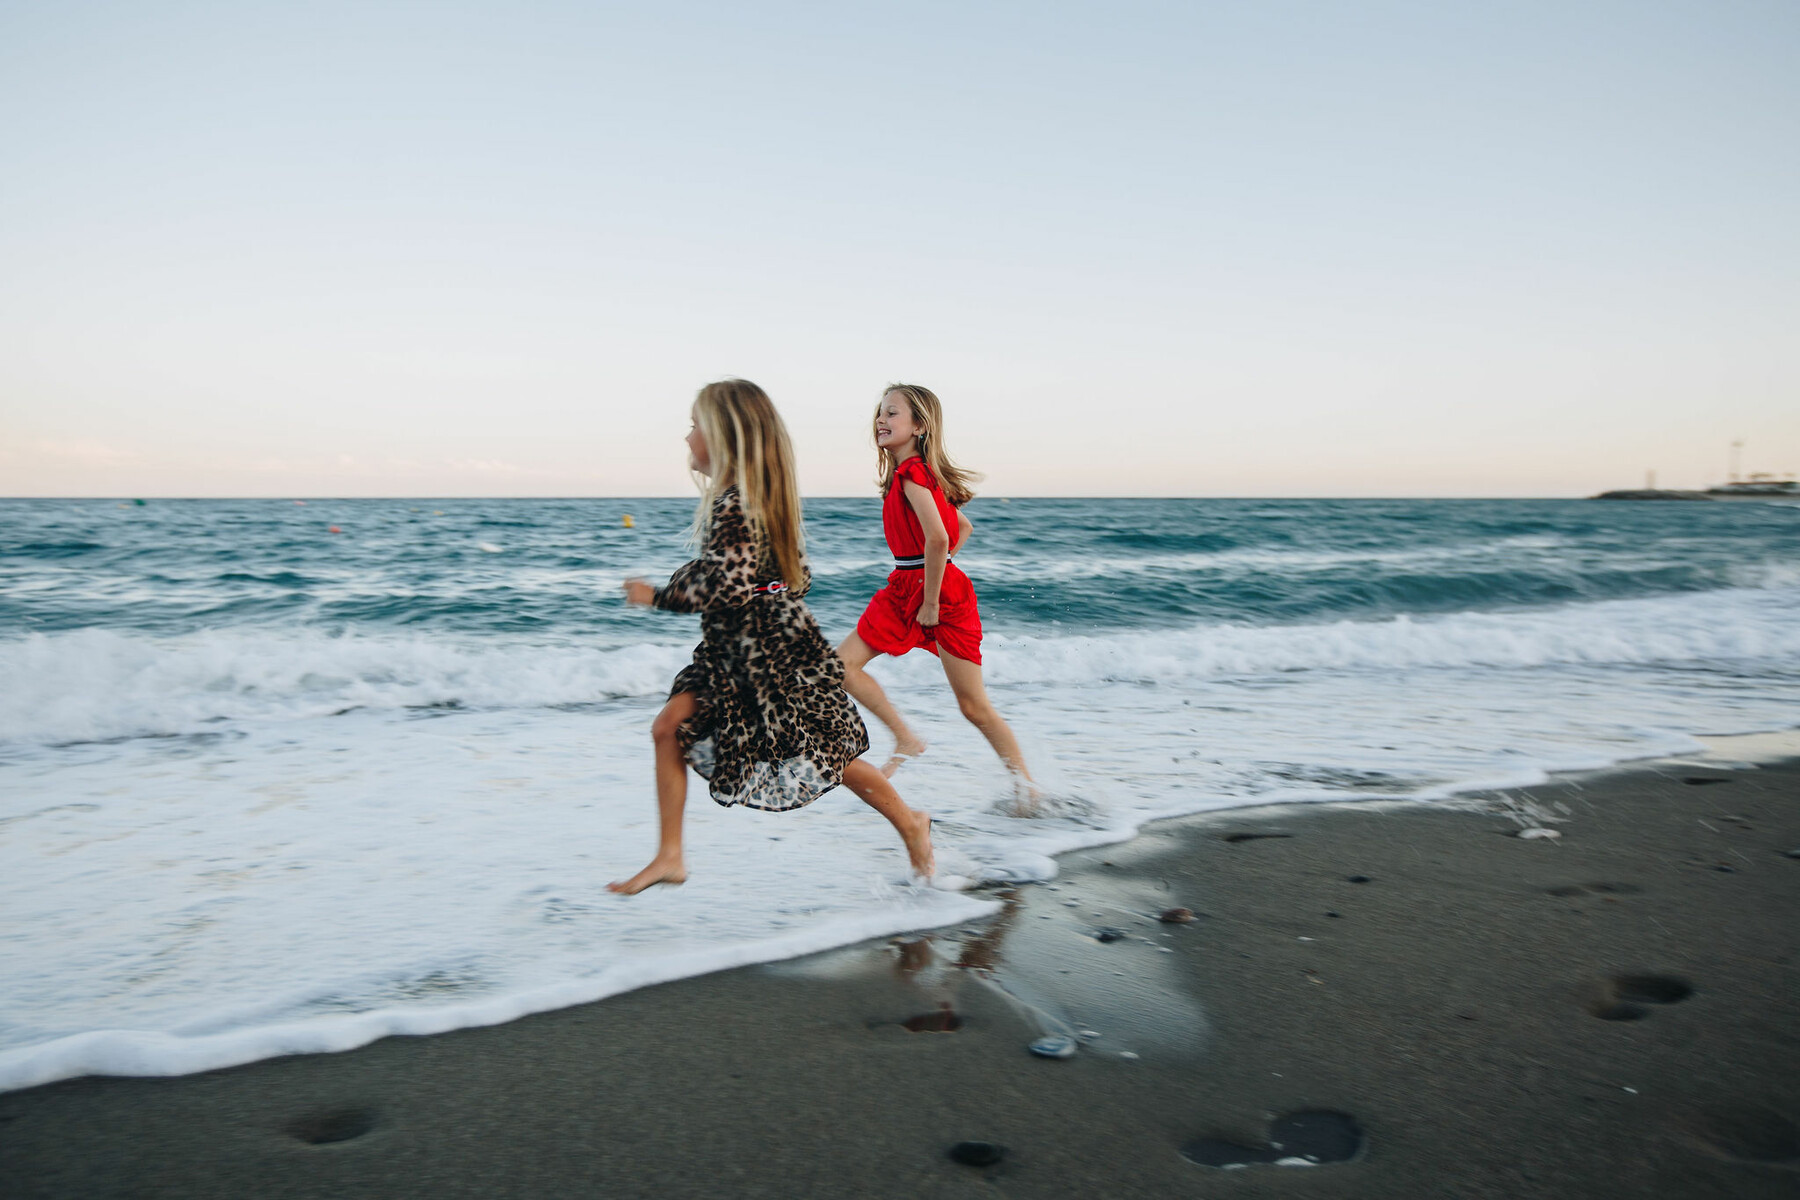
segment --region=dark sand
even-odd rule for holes
[[[1288,1197],[1792,1197],[1800,1195],[1800,858],[1800,763],[1749,769],[1658,763],[1510,793],[1559,816],[1560,840],[1519,840],[1502,796],[1456,811],[1409,806],[1292,807],[1162,823],[1130,845],[1069,857],[1058,886],[1020,888],[1004,918],[902,946],[881,942],[791,964],[723,972],[504,1025],[174,1079],[86,1078],[0,1096],[0,1193],[8,1197]],[[1223,1169],[1190,1163],[1180,1149],[1202,1137],[1258,1145],[1273,1116],[1310,1109],[1351,1113],[1366,1137],[1359,1157],[1333,1165]],[[983,979],[984,972],[1098,1039],[1066,1062],[1031,1057],[1036,1017]],[[1008,1147],[998,1166],[959,1166],[946,1150],[971,1138]],[[949,1004],[964,1024],[954,1033],[909,1032],[899,1023]],[[1147,917],[1176,904],[1204,915],[1173,927]],[[1088,935],[1103,926],[1128,934],[1107,944]]]

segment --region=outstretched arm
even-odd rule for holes
[[[735,493],[716,504],[703,556],[679,568],[664,587],[652,589],[640,580],[628,581],[625,586],[627,602],[678,612],[702,612],[747,605],[755,595],[756,545]]]
[[[924,578],[921,605],[916,618],[921,626],[935,626],[938,622],[939,598],[951,541],[930,489],[907,479],[904,485],[906,498],[918,517],[924,537]]]

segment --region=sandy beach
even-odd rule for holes
[[[1800,1188],[1800,760],[1733,756],[1758,742],[1737,738],[1703,759],[1656,761],[1444,805],[1294,805],[1162,822],[1127,844],[1066,857],[1056,883],[998,892],[1006,911],[980,924],[683,981],[507,1024],[178,1078],[84,1078],[0,1096],[0,1193],[7,1197],[1100,1197],[1788,1197]],[[1034,1057],[1027,1044],[1059,1031],[1087,1037],[1067,1060]],[[1306,1137],[1269,1148],[1271,1125]],[[1186,924],[1156,919],[1176,906],[1193,910]],[[1532,825],[1561,836],[1519,838]]]

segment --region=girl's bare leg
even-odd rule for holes
[[[837,649],[846,669],[845,688],[855,700],[873,713],[889,730],[896,740],[893,753],[880,770],[882,775],[891,777],[906,759],[923,753],[927,747],[926,743],[911,731],[889,700],[879,683],[863,669],[876,653],[859,635],[852,632]]]
[[[1008,769],[1022,780],[1024,798],[1035,801],[1036,788],[1015,737],[1008,725],[993,706],[986,692],[980,665],[956,656],[940,646],[939,657],[962,714],[982,732]]]
[[[655,773],[659,819],[659,845],[656,855],[645,868],[627,880],[608,883],[608,890],[630,896],[656,884],[681,884],[687,876],[683,851],[683,820],[687,786],[687,762],[678,741],[677,728],[692,716],[696,709],[695,696],[689,692],[681,692],[671,697],[651,726],[655,750]]]
[[[931,818],[928,813],[908,807],[886,776],[864,760],[856,759],[844,769],[843,783],[890,822],[903,839],[913,871],[928,877],[934,874],[935,864],[931,838]]]

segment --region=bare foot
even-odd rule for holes
[[[914,809],[906,819],[902,834],[912,869],[917,874],[929,879],[935,874],[935,859],[931,836],[932,819],[930,814]]]
[[[890,756],[880,769],[882,776],[891,778],[905,762],[924,753],[928,743],[916,738],[902,742],[898,742]]]
[[[1042,794],[1038,786],[1029,777],[1019,772],[1013,772],[1012,796],[1006,815],[1019,818],[1032,818],[1040,815]]]
[[[687,877],[684,860],[679,857],[668,859],[658,856],[646,867],[628,880],[612,882],[606,885],[609,891],[623,895],[634,895],[657,884],[678,885],[684,883]]]

